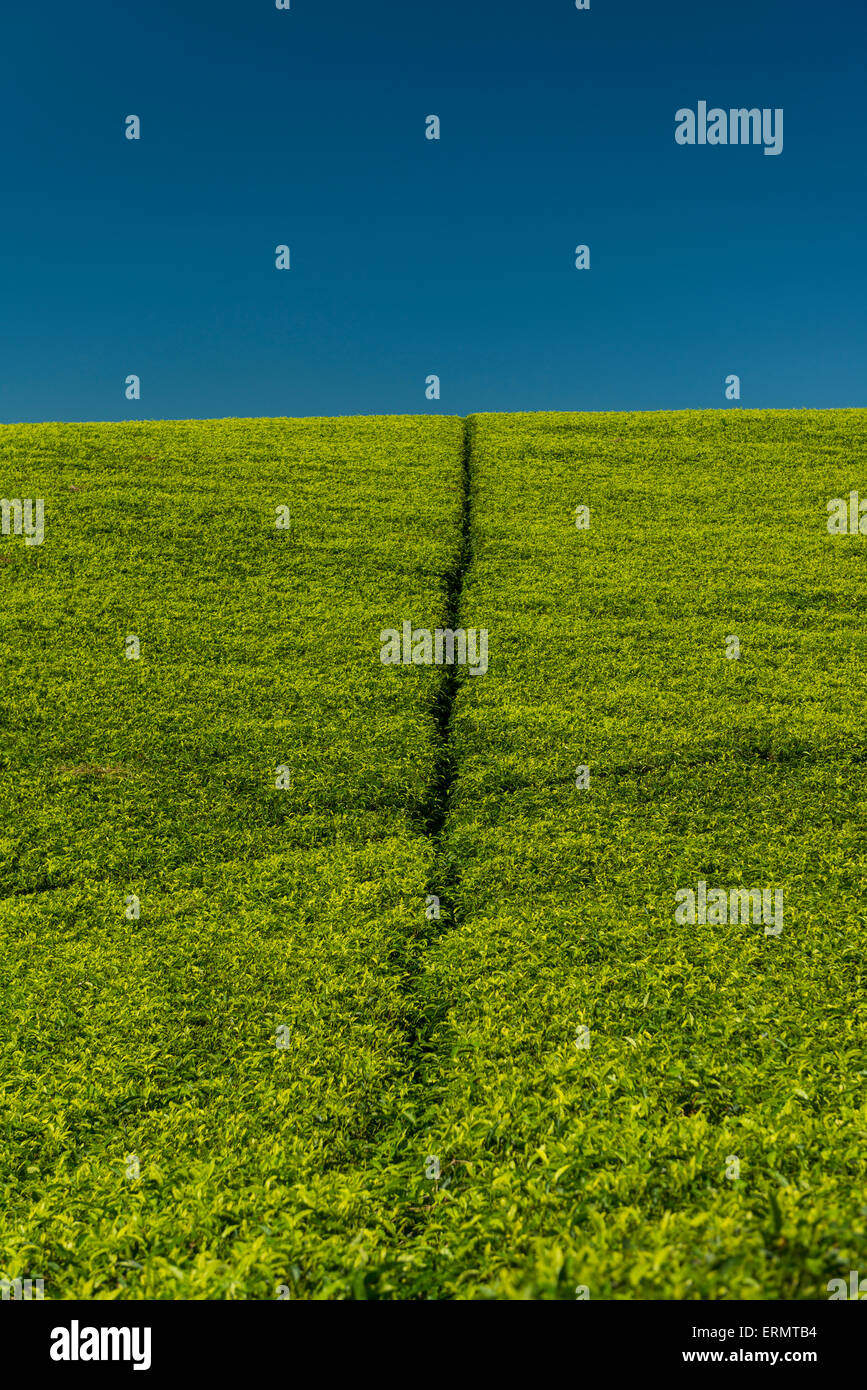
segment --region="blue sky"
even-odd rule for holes
[[[594,0],[580,13],[572,0],[447,0],[429,5],[366,0],[295,0],[286,12],[269,0],[48,3],[6,9],[0,90],[4,139],[0,272],[3,313],[0,420],[18,421],[517,410],[725,407],[725,377],[739,374],[743,408],[867,405],[867,311],[864,62],[867,16],[862,0],[755,0],[700,7],[692,0]],[[755,147],[680,147],[674,140],[676,110],[704,101],[720,107],[784,108],[784,149],[776,158]],[[590,271],[573,267],[578,243],[591,246]],[[128,114],[142,118],[141,141],[123,136]],[[275,246],[291,247],[291,270],[275,269]],[[427,115],[442,119],[439,142],[424,139]],[[141,376],[141,400],[125,399],[125,379]],[[440,400],[425,399],[425,378],[441,377]]]

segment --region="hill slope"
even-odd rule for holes
[[[733,412],[638,415],[533,415],[0,427],[3,495],[45,499],[45,540],[0,536],[3,767],[0,899],[4,1141],[0,1164],[0,1270],[46,1278],[46,1297],[291,1297],[825,1298],[827,1280],[857,1267],[865,1236],[864,843],[865,537],[828,534],[827,504],[863,479],[867,412]],[[403,625],[487,629],[490,668],[474,679],[465,668],[381,663],[381,633]],[[731,920],[741,890],[768,890],[771,916]],[[709,922],[675,916],[687,893],[718,895]]]

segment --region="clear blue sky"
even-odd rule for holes
[[[6,7],[2,22],[3,213],[0,222],[0,289],[3,319],[0,420],[21,421],[545,409],[725,407],[724,377],[741,376],[741,407],[867,405],[867,196],[865,192],[867,11],[862,0],[738,0],[723,5],[684,0],[593,0],[585,13],[570,0],[293,0],[287,13],[268,0],[49,1]],[[752,147],[678,147],[675,111],[704,101],[720,107],[784,108],[784,149],[777,158]],[[141,142],[124,139],[124,118],[133,113],[143,121]],[[142,400],[126,401],[123,382],[130,372],[141,376]],[[591,270],[573,268],[578,243],[591,246]],[[441,141],[424,139],[428,114],[442,118]],[[292,269],[275,269],[275,246],[290,245]],[[441,376],[441,400],[425,400],[425,377]]]

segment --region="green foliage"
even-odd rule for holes
[[[865,540],[828,535],[826,501],[864,483],[865,412],[758,412],[649,414],[476,416],[473,426],[473,561],[464,583],[461,622],[490,628],[490,675],[461,685],[453,732],[459,775],[444,841],[461,870],[455,893],[458,926],[433,943],[424,984],[441,1017],[430,1039],[428,1141],[450,1175],[424,1233],[443,1296],[573,1298],[580,1283],[596,1298],[827,1298],[826,1280],[865,1263],[865,1051],[864,877]],[[782,887],[786,902],[783,934],[768,938],[761,925],[677,926],[674,893],[702,878],[710,884]],[[574,508],[590,506],[590,529],[576,530]],[[590,765],[590,788],[576,790],[576,765]],[[726,660],[726,637],[740,636],[741,659]],[[740,1179],[726,1178],[728,1155],[740,1157]],[[578,1026],[590,1028],[590,1048],[575,1047]]]
[[[0,427],[3,494],[46,498],[45,543],[0,536],[0,1002],[0,1274],[43,1276],[49,1298],[274,1298],[279,1285],[300,1299],[573,1299],[580,1284],[595,1298],[825,1299],[827,1280],[865,1266],[864,762],[866,539],[827,534],[826,502],[864,484],[867,412],[732,412],[471,417],[469,552],[462,548],[463,422],[445,417]],[[379,662],[381,628],[445,625],[460,576],[459,625],[489,629],[490,671],[478,678]],[[677,925],[674,893],[697,883],[784,889],[786,922],[779,938],[757,925]],[[426,894],[442,895],[442,919],[425,919]],[[127,635],[141,638],[140,660],[125,658]],[[590,506],[590,529],[575,529],[577,506]],[[275,507],[286,504],[292,528],[276,529]],[[127,895],[141,898],[141,918],[125,917]],[[425,1156],[439,1157],[441,1177],[425,1177]],[[725,659],[728,636],[740,638],[740,660]],[[289,790],[274,785],[278,766],[292,770]],[[430,803],[447,795],[442,832]]]
[[[47,1297],[270,1297],[281,1283],[302,1297],[349,1289],[382,1201],[372,1187],[382,1138],[407,1101],[405,976],[413,970],[434,850],[421,822],[434,752],[433,673],[381,667],[378,631],[404,617],[436,627],[459,544],[462,424],[457,420],[369,419],[342,421],[252,421],[7,428],[0,431],[4,495],[44,496],[47,528],[41,547],[1,537],[0,688],[2,1103],[0,1110],[0,1271],[44,1276]],[[140,659],[125,658],[126,635],[140,636]],[[276,529],[277,506],[290,506],[291,529]],[[126,919],[127,895],[140,897],[141,918]],[[277,767],[291,769],[291,789],[276,789]],[[138,1156],[140,1180],[126,1178],[126,1155]]]

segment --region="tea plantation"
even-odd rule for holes
[[[648,413],[0,426],[3,497],[45,499],[44,541],[0,535],[0,802],[0,1048],[0,1274],[43,1276],[46,1299],[813,1299],[867,1260],[867,1045],[865,744],[867,536],[828,531],[828,502],[865,486],[867,411]],[[486,629],[489,669],[381,662],[382,630]],[[780,902],[779,918],[703,909],[741,891]],[[689,889],[702,911],[675,915]]]

